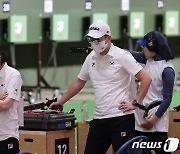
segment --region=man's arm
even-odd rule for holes
[[[0,99],[1,100],[5,100],[7,97],[8,96],[8,92],[4,92]]]
[[[142,70],[138,72],[135,76],[140,82],[140,86],[138,92],[138,93],[135,99],[136,99],[136,101],[141,103],[146,95],[152,80],[149,74],[143,69]]]
[[[71,85],[68,89],[63,95],[60,99],[56,100],[58,101],[53,103],[50,105],[50,108],[54,106],[55,105],[62,105],[74,96],[83,88],[87,81],[79,79],[78,77]]]
[[[152,80],[149,74],[143,69],[141,70],[134,76],[140,81],[140,85],[137,95],[135,99],[138,103],[141,103],[146,95]],[[120,103],[118,108],[124,112],[131,110],[132,110],[136,109],[136,105],[135,107],[131,102],[125,101],[123,101]]]
[[[0,100],[0,110],[2,111],[6,111],[7,110],[13,105],[14,99],[10,98],[7,97],[5,100]]]

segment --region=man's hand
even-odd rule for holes
[[[142,127],[149,130],[150,129],[154,126],[159,119],[155,114],[154,116],[150,117],[146,117],[145,120],[145,122],[141,124]]]
[[[8,92],[4,92],[0,99],[1,101],[2,99],[2,101],[6,99],[8,95]]]
[[[54,106],[60,105],[57,100],[56,102],[54,102],[50,104],[50,108],[52,108]]]
[[[63,105],[62,105],[57,101],[55,102],[52,103],[52,105],[51,103],[49,107],[53,110],[58,110],[62,111],[63,109]]]
[[[132,103],[128,101],[121,101],[123,102],[119,103],[118,109],[123,111],[124,113],[128,111],[133,110],[137,108],[136,106],[132,105]]]

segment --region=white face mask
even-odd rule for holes
[[[92,48],[95,52],[99,54],[106,49],[107,45],[107,43],[105,43],[105,39],[104,41],[98,43],[98,44],[95,42],[94,41],[90,43]]]

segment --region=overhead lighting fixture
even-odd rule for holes
[[[124,11],[129,11],[129,0],[121,0],[121,10]]]
[[[10,12],[11,7],[10,6],[10,2],[3,2],[2,6],[2,10],[5,14],[6,13]]]
[[[85,3],[85,10],[89,11],[92,10],[92,1],[90,0],[86,0]]]
[[[53,11],[53,0],[44,0],[44,13],[52,13]]]
[[[157,0],[157,7],[159,8],[163,8],[164,6],[164,0]]]

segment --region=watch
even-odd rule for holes
[[[132,106],[133,105],[143,110],[145,110],[145,106],[144,106],[137,102],[137,100],[133,100],[132,102]]]
[[[139,107],[140,104],[136,101],[138,100],[133,100],[132,103],[133,106]]]

